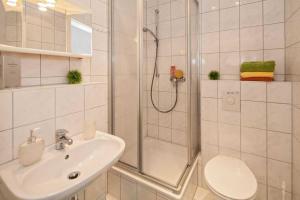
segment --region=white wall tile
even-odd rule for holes
[[[93,56],[91,60],[91,74],[96,75],[107,75],[108,71],[108,57],[107,52],[103,51],[101,51],[93,50]]]
[[[120,200],[121,196],[120,197],[121,183],[121,179],[119,174],[115,173],[109,171],[108,173],[107,180],[107,186],[108,194],[113,196],[115,199]]]
[[[218,123],[209,121],[206,121],[202,120],[201,123],[201,127],[202,139],[203,139],[205,143],[213,145],[218,145]]]
[[[172,129],[172,143],[178,144],[184,146],[188,145],[187,144],[187,137],[185,132],[184,131],[180,131],[178,130]]]
[[[292,198],[291,193],[285,191],[284,193],[282,190],[283,189],[279,189],[272,187],[268,187],[268,200],[280,200],[284,199],[288,200],[292,200]]]
[[[108,130],[108,116],[107,105],[105,106],[97,107],[92,109],[86,110],[85,117],[85,121],[89,121],[90,122],[95,121],[96,123],[96,128],[97,130],[107,132]]]
[[[13,143],[12,138],[13,138],[11,130],[8,130],[0,132],[0,164],[7,162],[13,159],[13,155],[12,151]]]
[[[220,0],[220,6],[221,10],[223,8],[228,8],[236,6],[239,6],[239,0]]]
[[[85,86],[85,108],[90,109],[88,108],[93,108],[99,106],[106,105],[108,101],[107,86],[106,84],[93,84]]]
[[[219,22],[220,18],[219,13],[219,11],[213,11],[215,12],[210,12],[202,14],[202,33],[206,33],[219,31],[219,26],[220,28]]]
[[[220,10],[220,29],[223,30],[238,29],[239,27],[239,9],[238,7],[234,7],[232,8],[231,8]]]
[[[263,49],[263,31],[262,26],[255,26],[257,27],[244,28],[240,30],[240,39],[241,51],[254,50],[258,50]]]
[[[71,87],[67,86],[65,87],[57,88],[56,91],[56,116],[62,116],[68,114],[73,113],[84,110],[84,90],[83,86],[77,86]]]
[[[67,134],[71,136],[82,133],[84,130],[84,114],[83,112],[80,112],[76,113],[68,115],[61,117],[56,118],[56,129],[65,129],[70,132]]]
[[[208,98],[204,98],[202,99],[201,108],[201,113],[202,113],[201,117],[203,120],[214,121],[218,121],[218,103],[217,99]]]
[[[40,55],[22,54],[21,55],[21,60],[20,58],[21,64],[21,76],[24,77],[40,77],[41,66],[40,65]]]
[[[202,64],[202,70],[201,68],[202,74],[206,74],[205,75],[210,73],[210,71],[214,70],[219,71],[220,62],[220,58],[219,53],[211,53],[207,54],[202,54],[202,60],[201,58]]]
[[[158,138],[165,141],[171,142],[172,140],[172,130],[171,128],[167,128],[159,126],[158,131]]]
[[[267,116],[268,120],[268,130],[283,132],[287,133],[291,133],[291,119],[292,121],[291,114],[291,106],[287,104],[281,104],[269,103],[267,108],[268,112]]]
[[[122,176],[121,183],[121,196],[122,200],[137,200],[137,184],[131,180],[128,179],[124,177],[124,179]]]
[[[280,0],[268,0],[263,2],[264,16],[264,23],[267,24],[271,24],[275,23],[284,22],[284,1]]]
[[[291,164],[290,164],[269,159],[268,160],[268,183],[269,185],[279,189],[283,189],[282,186],[285,186],[285,190],[290,192],[291,190]]]
[[[250,82],[245,81],[241,82],[241,98],[242,100],[257,101],[261,101],[266,102],[266,83],[262,82]]]
[[[241,134],[240,133],[240,126],[229,125],[225,124],[219,124],[219,145],[223,147],[230,148],[239,151],[240,149]]]
[[[217,33],[211,33],[203,34],[202,37],[202,52],[205,53],[212,53],[219,52],[219,33],[215,32]]]
[[[220,73],[224,75],[224,74],[228,74],[232,75],[234,74],[238,75],[241,73],[239,72],[240,66],[240,59],[239,52],[231,52],[229,53],[221,53],[220,56]]]
[[[242,64],[242,62],[251,61],[259,61],[263,60],[263,51],[261,50],[255,50],[253,51],[244,51],[240,52],[240,58]]]
[[[245,27],[255,26],[262,25],[262,18],[263,20],[262,11],[262,2],[256,2],[258,3],[254,3],[243,5],[240,8],[240,25],[242,28]]]
[[[44,77],[63,76],[64,78],[67,74],[69,70],[69,58],[62,57],[48,56],[43,55],[42,57],[41,55],[41,76]]]
[[[272,82],[267,84],[267,98],[268,102],[279,103],[291,103],[291,98],[292,92],[291,83],[289,82]]]
[[[38,88],[36,89],[32,89],[16,91],[14,93],[13,103],[14,109],[14,125],[15,127],[32,123],[48,119],[53,118],[55,113],[55,89],[50,89]]]
[[[247,127],[257,128],[260,129],[266,129],[266,107],[266,103],[260,102],[242,101],[241,106],[241,122],[242,126]]]
[[[292,139],[290,134],[286,134],[277,132],[273,132],[269,131],[268,134],[268,156],[269,158],[285,162],[291,162],[292,158]]]
[[[106,191],[106,173],[103,173],[92,182],[85,188],[85,192],[84,193],[85,199],[100,199],[100,200],[104,197],[105,199]]]
[[[175,129],[182,131],[185,131],[187,122],[185,121],[187,120],[186,117],[186,113],[184,112],[180,112],[174,111],[172,114],[172,128]]]
[[[202,97],[206,97],[217,98],[218,96],[218,81],[206,80],[202,80],[201,83],[201,95]]]
[[[284,33],[284,23],[278,23],[280,24],[265,25],[264,28],[264,48],[267,49],[284,48],[285,44]]]
[[[231,30],[227,31],[221,31],[220,34],[220,51],[222,52],[226,52],[239,51],[239,30]]]
[[[0,92],[0,100],[1,98],[0,105],[0,131],[12,128],[12,108],[12,92],[8,91],[7,92],[3,91],[5,92]]]
[[[137,189],[137,199],[150,200],[156,200],[156,192],[150,188],[142,185],[140,184],[138,184]]]
[[[202,12],[207,12],[219,9],[219,0],[203,0],[202,3]]]
[[[267,152],[267,139],[266,130],[255,129],[253,128],[248,128],[242,127],[241,132],[241,148],[242,152],[251,153],[256,155],[263,156],[265,157]]]
[[[184,27],[185,27],[185,18],[178,18],[180,19],[172,20],[171,23],[172,23],[171,30],[172,28],[171,33],[172,37],[180,37],[185,35],[186,34],[186,30],[181,28]]]

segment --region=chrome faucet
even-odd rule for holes
[[[61,150],[65,149],[65,144],[70,145],[74,144],[73,143],[73,140],[65,134],[69,133],[68,132],[67,130],[63,129],[58,129],[57,131],[56,129],[55,136],[55,149],[57,150]]]

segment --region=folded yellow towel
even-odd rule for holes
[[[273,78],[274,74],[273,72],[242,72],[241,75],[242,78],[258,77],[268,77]]]

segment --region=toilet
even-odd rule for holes
[[[204,175],[206,183],[210,190],[217,196],[218,200],[254,200],[257,192],[257,181],[253,173],[243,161],[239,159],[222,155],[218,155],[206,163],[204,170]]]

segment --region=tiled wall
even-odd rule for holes
[[[290,82],[274,82],[270,83],[262,82],[243,82],[231,80],[212,81],[208,80],[201,80],[201,122],[202,152],[203,167],[209,159],[218,154],[222,154],[237,157],[245,161],[250,168],[254,172],[259,184],[258,195],[257,199],[262,200],[267,200],[282,199],[282,190],[284,191],[285,199],[291,199],[292,185],[292,176],[291,169],[292,155],[291,151],[292,145],[292,111],[291,100],[292,88]],[[227,111],[223,103],[223,99],[227,92],[237,92],[238,111]]]
[[[84,4],[92,9],[93,45],[93,55],[91,59],[80,59],[39,55],[21,54],[14,55],[20,59],[21,63],[22,86],[35,86],[27,88],[0,90],[0,165],[18,157],[17,152],[18,145],[26,141],[29,134],[30,129],[37,127],[41,128],[40,133],[45,140],[47,145],[53,144],[54,140],[55,129],[64,128],[70,131],[70,135],[75,135],[83,132],[84,120],[96,120],[98,130],[107,131],[107,102],[108,48],[108,18],[107,14],[108,0],[78,0],[78,2]],[[80,194],[80,199],[84,198],[88,200],[104,199],[106,191],[106,173],[96,180]],[[78,69],[83,73],[84,84],[76,85],[65,85],[66,81],[66,74],[71,69]],[[58,85],[44,86],[51,84],[56,84]]]
[[[292,97],[293,127],[293,133],[292,137],[293,145],[292,159],[293,185],[293,200],[300,200],[300,164],[299,160],[300,144],[300,137],[299,133],[300,127],[299,128],[300,112],[300,98],[299,94],[300,88],[299,77],[300,73],[299,69],[300,59],[299,61],[300,53],[300,37],[299,33],[300,27],[300,2],[296,0],[285,0],[286,14],[285,13],[286,20],[286,25],[285,29],[286,35],[286,60],[287,74],[287,78],[292,81],[293,93]]]
[[[202,20],[202,27],[201,42],[202,48],[201,52],[202,66],[201,74],[203,79],[208,79],[207,74],[212,70],[216,70],[220,72],[222,79],[238,80],[240,64],[245,61],[262,60],[276,60],[275,80],[284,80],[285,70],[285,62],[284,19],[284,0],[202,0],[202,4],[200,17]]]
[[[176,65],[177,69],[182,69],[186,75],[187,71],[186,60],[187,60],[186,53],[186,1],[182,0],[163,1],[153,0],[146,0],[146,20],[145,25],[155,32],[155,9],[159,9],[159,15],[158,38],[160,39],[158,55],[158,70],[160,75],[159,78],[155,78],[153,98],[156,105],[162,110],[167,110],[173,105],[176,95],[174,86],[170,81],[170,65]],[[165,113],[158,113],[152,106],[150,98],[150,91],[152,75],[154,67],[155,45],[153,38],[150,34],[144,34],[146,41],[145,40],[146,61],[144,69],[144,73],[147,80],[146,108],[147,116],[147,136],[153,137],[165,141],[185,146],[187,143],[187,108],[186,103],[187,99],[186,82],[180,82],[178,85],[178,102],[173,112]]]
[[[30,133],[30,129],[41,127],[40,135],[45,141],[46,145],[50,145],[54,143],[54,138],[55,130],[63,128],[69,131],[69,135],[73,136],[83,132],[84,121],[96,121],[98,130],[107,131],[107,122],[106,118],[107,112],[107,89],[105,84],[99,83],[92,83],[83,85],[63,85],[39,87],[8,90],[4,90],[0,91],[0,115],[1,121],[0,126],[1,148],[0,163],[2,164],[10,161],[18,157],[18,148],[20,144],[25,143]]]

